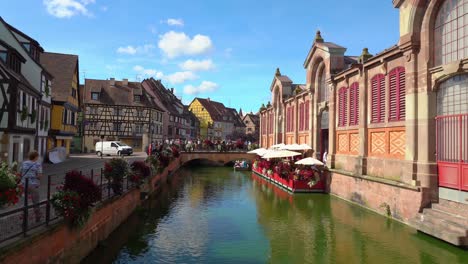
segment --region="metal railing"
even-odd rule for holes
[[[29,179],[26,179],[23,196],[18,204],[9,208],[0,209],[0,248],[8,244],[10,240],[20,237],[27,237],[32,231],[41,227],[47,227],[52,223],[56,222],[61,218],[51,204],[51,200],[52,196],[55,192],[52,187],[53,185],[52,180],[54,175],[48,175],[46,189],[40,189],[41,195],[45,192],[46,198],[36,203],[30,203],[30,191],[28,190],[29,184]],[[88,174],[84,174],[80,170],[80,174],[90,178],[98,185],[101,191],[101,200],[95,206],[118,195],[114,193],[108,181],[103,176],[103,170],[102,167],[96,175],[92,168]],[[133,189],[137,185],[129,181],[129,177],[125,177],[122,184],[122,195]],[[35,215],[34,210],[39,210],[41,217],[37,219],[32,219]],[[63,181],[58,184],[62,185]]]

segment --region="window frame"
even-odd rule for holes
[[[387,109],[386,104],[387,97],[386,92],[386,76],[383,74],[377,74],[372,77],[370,87],[371,91],[370,92],[371,96],[370,97],[371,101],[370,102],[370,113],[371,111],[370,119],[370,123],[374,124],[385,123],[386,109]],[[377,85],[374,89],[374,82]],[[374,111],[376,113],[374,116]]]

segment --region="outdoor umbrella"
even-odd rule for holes
[[[267,152],[267,149],[263,148],[259,148],[248,152],[246,152],[252,154],[256,154],[260,156],[261,156]]]
[[[311,150],[312,149],[309,145],[305,144],[304,144],[299,145],[302,147],[302,150]]]
[[[286,145],[279,148],[281,150],[301,150],[305,149],[300,145],[296,144],[292,144],[290,145]]]
[[[321,162],[321,161],[311,157],[307,157],[309,158],[305,158],[300,160],[296,162],[295,163],[295,164],[300,165],[323,165],[325,164]]]
[[[301,153],[287,150],[279,150],[275,151],[270,151],[263,155],[262,158],[266,159],[271,158],[278,158],[291,157],[299,155],[301,155]]]
[[[272,149],[278,149],[286,145],[284,143],[280,143],[280,144],[273,145],[269,148]]]

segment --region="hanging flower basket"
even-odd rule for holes
[[[13,205],[17,203],[23,192],[23,187],[20,183],[20,175],[14,173],[7,163],[3,162],[0,166],[0,208],[3,207]]]
[[[77,171],[69,171],[65,177],[65,182],[63,186],[58,188],[58,192],[53,195],[51,201],[52,205],[59,215],[63,216],[68,226],[72,228],[83,226],[87,221],[91,213],[91,209],[97,201],[98,202],[101,198],[101,189],[95,184],[93,180],[82,175]]]
[[[104,174],[105,178],[110,182],[110,185],[114,193],[114,194],[119,195],[123,193],[123,180],[129,173],[128,162],[121,158],[114,158],[107,162],[105,163]]]

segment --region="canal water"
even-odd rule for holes
[[[330,195],[322,194],[302,194],[290,195],[249,172],[234,172],[228,167],[192,167],[182,169],[173,174],[161,192],[136,212],[104,242],[82,262],[87,263],[254,263],[445,263],[449,264],[468,263],[468,252],[423,234],[419,234],[412,228]]]

